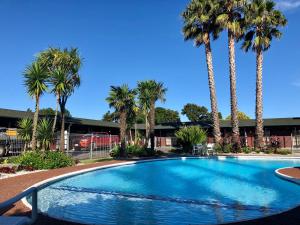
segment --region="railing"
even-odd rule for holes
[[[35,187],[33,187],[28,189],[14,197],[4,202],[0,203],[0,210],[3,210],[8,208],[12,206],[12,205],[20,200],[25,197],[29,195],[33,196],[32,197],[32,209],[30,221],[30,224],[33,224],[37,219],[37,188]]]

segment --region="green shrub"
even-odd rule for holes
[[[148,155],[148,151],[145,148],[138,145],[129,145],[126,147],[126,151],[127,155],[135,156],[139,157],[146,156]]]
[[[110,152],[110,156],[114,158],[116,158],[120,156],[120,147],[116,145]]]
[[[273,149],[267,148],[269,149],[265,149],[264,152],[266,154],[270,154],[274,153],[274,149]]]
[[[129,157],[139,157],[152,156],[156,155],[156,151],[149,149],[147,149],[138,145],[129,145],[127,146],[126,147],[126,155]],[[120,157],[120,148],[119,146],[115,146],[111,151],[110,154],[111,157],[116,158]]]
[[[290,151],[292,150],[284,149],[277,149],[276,153],[278,154],[285,155],[293,153]]]
[[[42,151],[36,151],[34,152],[26,152],[23,154],[14,159],[14,163],[16,163],[24,167],[29,167],[35,169],[49,169],[60,168],[74,165],[74,160],[62,152],[52,151],[40,152]]]
[[[242,150],[242,152],[248,154],[252,152],[252,149],[248,147],[243,147]]]
[[[183,147],[184,151],[186,151],[187,152],[192,150],[192,146],[197,144],[201,144],[205,142],[207,138],[206,133],[205,131],[198,126],[191,126],[187,127],[188,126],[181,128],[177,131],[176,131],[175,135],[177,138],[179,144]]]

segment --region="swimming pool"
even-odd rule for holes
[[[281,179],[275,175],[274,170],[281,167],[300,165],[300,160],[277,160],[243,159],[232,158],[196,159],[177,159],[146,162],[98,170],[71,177],[51,184],[38,192],[38,206],[40,211],[52,217],[65,220],[88,224],[215,224],[250,219],[277,213],[299,205],[300,201],[300,186]]]

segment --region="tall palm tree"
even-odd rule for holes
[[[205,47],[206,61],[208,73],[208,79],[210,95],[211,107],[213,126],[213,130],[214,138],[216,143],[220,143],[221,139],[220,125],[219,120],[217,102],[216,91],[215,86],[213,66],[212,58],[211,41],[211,35],[215,39],[217,38],[221,30],[219,26],[215,23],[217,14],[220,6],[219,1],[215,0],[192,0],[185,10],[182,15],[184,21],[183,32],[185,40],[194,40],[195,46],[198,47],[202,45]]]
[[[126,138],[127,120],[128,114],[132,108],[132,107],[135,103],[134,104],[135,100],[136,91],[131,89],[126,85],[121,85],[123,86],[111,86],[111,91],[110,89],[109,96],[105,100],[109,103],[109,107],[114,108],[117,113],[118,111],[120,118],[120,132],[121,148],[120,155],[125,158],[126,154],[125,150],[126,148]]]
[[[147,148],[150,136],[150,130],[149,117],[150,107],[150,103],[149,98],[150,100],[150,94],[148,89],[148,85],[149,86],[147,81],[142,81],[138,82],[137,93],[138,91],[138,99],[139,107],[141,111],[145,118],[145,145]]]
[[[243,32],[243,19],[242,17],[245,4],[245,0],[221,0],[220,14],[216,17],[216,23],[220,25],[222,28],[227,29],[228,33],[228,40],[229,62],[230,86],[230,96],[231,114],[232,136],[233,141],[233,145],[235,149],[240,149],[241,145],[240,144],[240,140],[238,114],[237,97],[236,92],[236,76],[235,53],[235,40],[239,40],[242,36]]]
[[[154,80],[148,80],[146,81],[142,81],[138,83],[139,98],[141,102],[146,109],[149,109],[149,113],[145,118],[149,118],[149,131],[148,133],[150,137],[151,149],[152,150],[154,150],[155,142],[154,144],[155,134],[155,103],[159,100],[163,102],[165,101],[165,95],[167,90],[164,86],[162,82],[157,82]],[[146,127],[147,129],[147,124]]]
[[[48,73],[45,67],[41,66],[39,63],[35,62],[34,61],[31,65],[27,66],[27,67],[24,73],[24,79],[25,79],[24,83],[28,93],[31,97],[35,99],[35,111],[33,121],[32,145],[32,150],[36,150],[37,144],[37,127],[39,112],[39,103],[41,95],[47,90],[47,87]]]
[[[52,88],[51,92],[55,94],[56,98],[56,109],[53,123],[52,128],[52,133],[54,134],[56,126],[58,113],[59,109],[59,101],[60,97],[63,92],[65,87],[64,82],[64,73],[69,75],[72,79],[77,80],[79,79],[78,71],[81,65],[82,60],[79,56],[77,48],[66,49],[68,48],[63,49],[50,47],[50,48],[46,50],[39,53],[38,57],[38,61],[48,69],[50,76],[50,81]]]
[[[256,120],[256,136],[255,143],[256,147],[260,149],[264,147],[264,143],[263,116],[263,104],[262,81],[263,53],[269,49],[273,38],[281,38],[282,33],[277,29],[286,25],[287,21],[284,15],[279,11],[275,9],[275,2],[268,0],[254,0],[249,4],[247,5],[245,13],[245,18],[248,30],[244,38],[244,41],[242,47],[245,51],[252,49],[256,54]]]

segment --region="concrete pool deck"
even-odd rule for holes
[[[31,186],[37,183],[45,180],[51,178],[68,173],[82,170],[92,168],[120,163],[124,162],[128,162],[128,160],[111,160],[97,163],[82,165],[46,171],[42,171],[8,178],[0,180],[0,203],[8,199],[13,197]],[[300,204],[299,206],[286,212],[271,216],[259,219],[249,221],[230,223],[232,225],[287,225],[300,225]],[[43,215],[39,215],[38,219],[35,225],[77,225],[77,223],[66,222],[57,220]],[[20,200],[17,204],[4,214],[8,216],[11,215],[29,215],[31,211]],[[300,175],[300,168],[299,170],[299,177]]]

